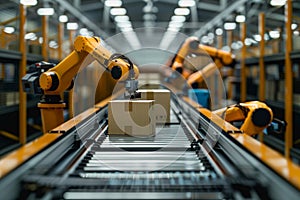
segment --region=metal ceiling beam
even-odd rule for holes
[[[229,6],[228,8],[224,10],[213,18],[213,19],[209,21],[202,27],[197,31],[194,34],[194,35],[199,37],[203,35],[207,31],[213,28],[217,25],[224,19],[229,16],[230,16],[230,14],[240,7],[245,5],[244,4],[248,1],[246,0],[239,0]]]
[[[93,31],[97,34],[101,34],[98,36],[101,36],[103,38],[107,38],[108,36],[108,34],[106,32],[99,28],[99,26],[97,25],[92,21],[84,15],[77,9],[68,2],[65,0],[56,0],[57,3],[66,10],[70,13],[75,17],[89,29]]]
[[[219,5],[212,4],[201,2],[199,2],[197,8],[198,6],[198,10],[199,9],[210,11],[217,12],[221,10],[221,6]]]
[[[80,10],[83,12],[88,12],[94,10],[99,10],[104,8],[102,7],[104,7],[102,3],[98,2],[94,3],[83,4],[81,5]]]

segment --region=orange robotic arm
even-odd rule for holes
[[[200,44],[198,39],[195,37],[190,37],[185,40],[185,41],[181,46],[178,52],[174,58],[171,66],[173,70],[177,71],[181,74],[186,78],[189,85],[202,82],[203,80],[204,75],[207,77],[211,75],[217,69],[222,67],[223,66],[228,66],[233,64],[235,60],[233,55],[231,53],[221,50],[216,49],[216,48]],[[186,74],[185,71],[184,65],[184,61],[189,54],[204,55],[209,55],[214,61],[214,63],[210,63],[201,70],[198,71],[192,74]]]
[[[96,37],[90,37],[78,36],[74,43],[74,50],[63,60],[57,65],[46,70],[42,69],[42,64],[36,66],[41,68],[41,74],[38,74],[39,78],[39,85],[30,82],[32,75],[28,74],[24,77],[24,91],[28,90],[33,84],[33,87],[41,87],[33,91],[41,91],[43,95],[41,100],[38,106],[41,110],[43,129],[44,134],[64,122],[63,111],[65,104],[61,99],[61,94],[66,90],[72,86],[73,79],[80,70],[82,65],[83,68],[95,60],[96,60],[111,73],[111,75],[114,79],[126,82],[125,83],[125,87],[130,96],[130,97],[134,96],[138,86],[136,79],[138,78],[139,72],[138,68],[126,57],[120,54],[113,54],[101,45],[100,44],[100,38]],[[50,63],[46,63],[46,65],[51,65]],[[33,73],[35,77],[37,73]]]
[[[128,60],[124,59],[124,56],[121,56],[114,58],[112,53],[100,45],[100,38],[96,37],[90,37],[78,36],[74,43],[74,49],[68,57],[67,57],[56,66],[41,74],[39,82],[42,90],[43,90],[45,95],[59,95],[72,85],[72,81],[75,76],[79,71],[81,66],[86,66],[92,62],[92,61],[96,60],[109,71],[114,79],[124,81],[130,78],[137,79],[139,72],[138,68],[134,65]],[[128,77],[131,73],[128,72],[133,70],[132,77]],[[87,55],[91,55],[90,57]]]
[[[273,113],[271,109],[264,103],[257,101],[249,101],[251,102],[242,103],[238,104],[225,108],[220,109],[212,112],[222,117],[224,117],[224,120],[229,122],[240,121],[244,121],[240,129],[244,132],[249,135],[255,135],[260,133],[261,132],[272,122],[273,118]]]

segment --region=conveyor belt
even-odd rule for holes
[[[56,143],[30,161],[27,165],[29,170],[22,172],[22,176],[12,174],[11,177],[18,177],[19,181],[11,181],[10,189],[15,187],[16,193],[4,197],[22,197],[32,199],[281,199],[285,197],[292,200],[299,194],[296,190],[271,171],[251,157],[248,153],[225,137],[221,129],[216,129],[212,123],[187,104],[179,104],[183,107],[179,111],[177,101],[171,101],[171,122],[163,126],[159,125],[156,129],[156,135],[152,137],[136,137],[107,135],[107,129],[106,108],[104,107],[98,112],[81,123],[76,129],[72,129]],[[215,144],[211,146],[212,133],[220,136]],[[287,195],[281,191],[288,191]]]

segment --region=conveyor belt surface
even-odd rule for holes
[[[22,172],[22,176],[16,174],[9,175],[18,178],[10,182],[12,188],[16,188],[15,193],[4,196],[8,199],[20,198],[31,199],[281,199],[285,196],[289,199],[297,199],[298,192],[274,173],[251,157],[248,153],[228,140],[221,128],[217,128],[207,119],[187,105],[181,103],[182,109],[178,109],[177,101],[171,101],[171,122],[165,125],[158,125],[156,129],[156,135],[149,137],[131,137],[123,135],[108,135],[107,116],[105,107],[94,115],[81,122],[79,126],[66,132],[64,136],[52,146],[28,162],[26,171]],[[216,142],[212,144],[212,133],[219,136]],[[286,195],[283,191],[288,191]]]

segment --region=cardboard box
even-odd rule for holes
[[[142,89],[137,91],[140,93],[141,93],[141,99],[144,100],[154,100],[154,111],[155,115],[156,123],[169,123],[170,121],[170,97],[171,95],[169,90],[163,89]]]
[[[108,135],[120,135],[125,134],[133,136],[150,136],[155,134],[155,118],[153,110],[154,100],[115,100],[109,102],[108,109]]]

